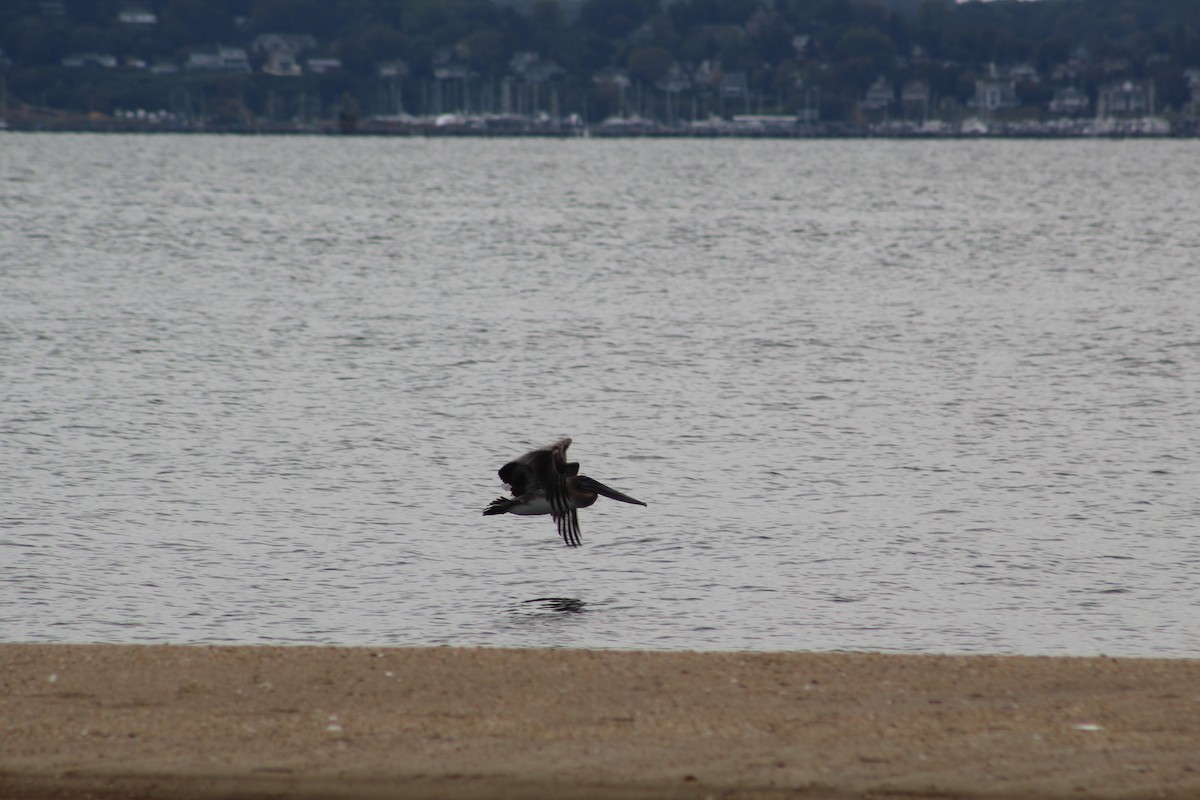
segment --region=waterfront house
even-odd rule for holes
[[[307,68],[310,73],[317,74],[324,74],[342,69],[342,61],[338,58],[329,57],[325,58],[309,58],[306,62]]]
[[[607,84],[616,86],[622,88],[627,88],[632,85],[627,71],[621,68],[613,67],[606,67],[596,72],[593,76],[593,82],[597,84]]]
[[[277,52],[284,52],[296,56],[308,50],[316,49],[318,42],[312,35],[302,34],[263,33],[254,38],[250,49],[256,54],[265,55]]]
[[[243,48],[222,46],[218,45],[215,49],[198,51],[190,54],[185,65],[188,70],[197,71],[248,73],[252,71],[246,52]]]
[[[437,81],[465,81],[475,76],[469,64],[461,58],[459,53],[454,49],[446,47],[438,50],[435,54],[432,61],[433,74]]]
[[[157,16],[154,12],[142,7],[129,7],[121,10],[116,17],[119,24],[133,26],[148,27],[156,25],[158,21]]]
[[[1013,65],[1008,71],[1008,77],[1017,83],[1039,83],[1040,77],[1035,67],[1026,63]]]
[[[1056,88],[1053,99],[1048,104],[1049,111],[1053,114],[1067,116],[1072,116],[1085,112],[1090,104],[1090,100],[1086,93],[1075,87]]]
[[[692,86],[688,76],[684,71],[677,63],[672,63],[666,74],[655,83],[656,87],[661,90],[670,93],[678,93],[686,90]]]
[[[1008,79],[986,78],[975,81],[975,93],[968,103],[969,107],[990,111],[1018,107],[1014,80]]]
[[[748,98],[750,93],[749,88],[749,77],[747,72],[742,70],[723,72],[720,75],[719,88],[720,96],[724,98]]]
[[[794,35],[791,42],[796,61],[802,62],[806,60],[808,56],[808,47],[810,40],[810,36],[806,35]]]
[[[298,59],[303,52],[317,48],[317,41],[313,36],[305,34],[264,33],[256,37],[251,46],[252,52],[264,58],[262,71],[267,74],[284,77],[299,77],[303,72]]]
[[[95,67],[107,69],[112,69],[118,66],[117,58],[111,54],[93,53],[78,53],[64,57],[61,62],[64,67],[72,68]]]
[[[1102,85],[1098,93],[1097,104],[1097,118],[1121,117],[1134,117],[1153,116],[1155,109],[1154,84],[1149,80],[1140,81],[1126,80],[1112,82]]]
[[[543,60],[534,52],[518,52],[510,60],[509,65],[513,74],[530,83],[542,83],[560,75],[564,75],[566,71],[551,60]]]
[[[880,76],[867,90],[860,106],[863,110],[872,111],[885,111],[893,104],[895,96],[895,86],[884,76]]]
[[[279,77],[297,77],[302,75],[302,70],[293,53],[285,50],[271,51],[267,56],[266,62],[263,66],[262,71],[267,74]]]
[[[919,79],[912,79],[905,82],[901,92],[901,104],[905,118],[922,121],[928,118],[931,105],[932,94],[929,82]]]
[[[409,67],[406,61],[397,59],[398,60],[379,61],[376,65],[378,77],[388,79],[397,79],[409,76]],[[310,70],[316,72],[317,70],[312,67],[312,59],[310,59]],[[340,60],[338,65],[340,68]]]
[[[1194,119],[1200,118],[1200,68],[1191,68],[1184,71],[1185,80],[1187,80],[1190,92],[1190,98],[1189,102],[1185,103],[1182,109],[1183,114]]]

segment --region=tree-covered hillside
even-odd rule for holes
[[[1200,80],[1200,4],[1193,0],[1051,0],[954,3],[950,0],[616,0],[495,2],[491,0],[8,0],[0,5],[0,72],[8,114],[53,108],[98,116],[164,109],[172,119],[223,125],[298,123],[341,115],[344,124],[403,115],[482,114],[586,120],[649,118],[668,123],[739,114],[787,114],[813,120],[847,122],[918,115],[924,119],[979,109],[998,115],[1040,117],[1053,113],[1095,115],[1114,81],[1144,88],[1155,114],[1194,115],[1193,95]]]

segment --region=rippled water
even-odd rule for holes
[[[0,145],[0,641],[304,642],[669,648],[1200,655],[1200,142],[563,141],[3,135]],[[511,457],[569,434],[585,472],[650,503],[647,509],[604,501],[580,514],[585,547],[566,549],[548,519],[479,515],[501,489],[495,470]]]

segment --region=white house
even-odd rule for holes
[[[895,86],[882,75],[867,90],[860,106],[865,110],[884,110],[890,107],[894,101],[895,95]]]
[[[1097,114],[1098,118],[1119,117],[1133,117],[1152,116],[1155,112],[1155,97],[1153,80],[1140,81],[1126,80],[1113,82],[1100,86],[1097,102]]]
[[[79,68],[91,66],[109,69],[116,68],[118,65],[117,57],[109,54],[93,53],[80,53],[65,56],[61,62],[64,67],[73,68]]]
[[[327,58],[309,58],[306,63],[309,71],[314,74],[324,74],[342,69],[342,63],[340,59],[329,57]]]
[[[1073,115],[1081,113],[1087,110],[1090,104],[1090,100],[1086,93],[1074,87],[1056,88],[1054,96],[1048,106],[1051,113],[1061,115]]]
[[[901,102],[905,115],[916,119],[923,120],[928,117],[932,98],[931,88],[927,81],[919,79],[911,79],[904,84],[901,94]]]
[[[302,70],[293,53],[285,50],[277,50],[269,53],[262,69],[264,73],[279,77],[297,77],[302,74]]]
[[[189,54],[186,64],[187,69],[196,71],[233,72],[247,73],[251,72],[250,63],[245,50],[241,48],[218,46],[215,50],[194,52]]]
[[[1013,108],[1018,105],[1015,88],[1015,83],[1011,80],[987,78],[975,81],[975,93],[967,105],[972,107],[990,111],[1008,108]]]
[[[157,16],[153,11],[138,7],[130,7],[121,10],[117,16],[117,22],[122,25],[141,26],[152,26],[156,25],[158,21]]]

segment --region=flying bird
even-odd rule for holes
[[[485,516],[509,513],[520,515],[552,515],[559,534],[568,546],[576,547],[581,545],[577,510],[591,506],[600,495],[626,503],[646,506],[646,504],[579,473],[579,463],[566,461],[566,451],[573,440],[565,438],[556,443],[528,453],[504,465],[499,471],[499,475],[511,492],[512,497],[502,497],[495,500],[482,511]]]

